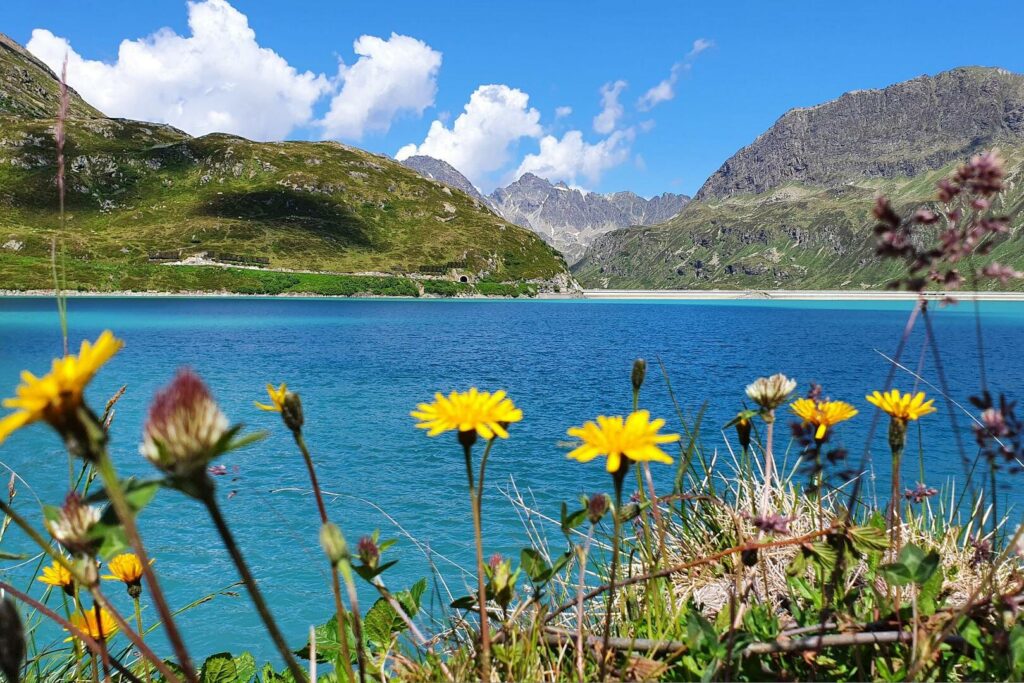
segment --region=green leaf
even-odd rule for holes
[[[939,554],[934,550],[926,553],[919,547],[913,544],[908,544],[901,550],[896,562],[880,567],[880,571],[890,584],[900,586],[913,582],[921,585],[927,582],[935,573],[939,567],[940,559]]]
[[[120,482],[126,501],[133,512],[137,513],[148,505],[161,487],[165,483],[163,479],[152,479],[142,480],[132,477]],[[85,502],[92,504],[109,502],[109,498],[106,489],[101,489],[87,496]]]
[[[200,674],[200,679],[201,683],[236,683],[237,671],[234,661],[230,653],[223,652],[212,655],[206,659],[203,663]]]
[[[580,526],[587,518],[587,511],[585,507],[570,514],[568,511],[567,504],[563,501],[561,505],[561,529],[563,533],[567,538],[571,536],[571,531]]]
[[[256,674],[257,666],[255,659],[251,653],[243,651],[240,655],[234,658],[234,663],[236,670],[236,683],[250,683]]]
[[[407,628],[407,624],[384,597],[378,599],[364,617],[363,624],[364,639],[370,644],[382,650],[387,649],[390,645],[394,634],[399,633]],[[426,579],[421,579],[408,590],[397,593],[394,597],[408,617],[412,618],[419,612],[422,596],[425,592],[427,585]]]
[[[356,565],[352,567],[357,574],[365,580],[372,583],[373,579],[397,563],[397,560],[392,560],[381,564],[374,568],[364,564]]]
[[[1024,626],[1017,624],[1011,631],[1009,637],[1009,644],[1012,661],[1012,666],[1015,680],[1020,680],[1024,671]]]
[[[936,613],[938,606],[938,597],[941,592],[944,580],[942,568],[938,567],[934,572],[930,578],[922,584],[918,596],[918,606],[921,613],[926,616],[930,616]]]
[[[454,609],[471,610],[476,609],[476,596],[468,595],[457,598],[450,603],[450,607]]]
[[[341,644],[337,616],[335,615],[327,622],[314,628],[316,643],[316,657],[318,662],[334,662],[341,654]],[[350,658],[355,662],[356,643],[352,628],[351,621],[346,620],[346,636],[348,641]],[[309,642],[302,648],[295,651],[296,655],[304,659],[309,659],[310,651]]]
[[[550,576],[551,567],[543,557],[540,552],[533,548],[522,548],[520,556],[520,561],[521,567],[530,578],[533,583],[540,583],[544,581],[546,576]]]
[[[866,555],[873,553],[883,552],[888,549],[889,545],[884,530],[873,526],[862,526],[860,527],[854,527],[849,530],[849,534],[851,542],[856,550]]]

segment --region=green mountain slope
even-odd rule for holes
[[[740,289],[880,288],[898,274],[895,265],[875,258],[871,208],[878,192],[889,196],[897,207],[907,209],[935,199],[935,183],[974,153],[997,146],[1006,160],[1009,177],[1000,208],[1015,216],[1012,235],[989,258],[1024,269],[1024,241],[1019,236],[1024,188],[1024,77],[1001,70],[972,68],[916,79],[881,90],[852,92],[830,103],[786,113],[771,129],[727,161],[705,184],[695,199],[677,217],[657,226],[615,231],[599,238],[573,270],[584,286],[621,288]]]
[[[504,221],[470,197],[422,177],[390,159],[336,143],[289,142],[261,144],[221,133],[194,138],[169,126],[103,117],[74,94],[67,129],[67,216],[64,230],[59,228],[53,112],[58,108],[58,82],[47,68],[8,40],[1,40],[0,53],[0,288],[17,289],[51,286],[49,259],[52,238],[60,238],[70,287],[91,289],[233,289],[232,278],[253,279],[253,274],[227,275],[222,267],[188,268],[164,263],[182,261],[258,264],[265,269],[387,274],[450,273],[490,281],[536,281],[543,286],[566,286],[569,282],[564,260],[533,233]]]

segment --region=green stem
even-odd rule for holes
[[[583,597],[586,583],[586,572],[588,556],[594,535],[595,525],[591,524],[589,528],[587,537],[582,549],[580,558],[578,588],[577,593],[577,632],[576,637],[577,651],[576,655],[578,679],[579,683],[585,683],[584,654],[583,640],[585,611]]]
[[[480,618],[480,638],[481,642],[480,675],[481,681],[485,683],[490,682],[490,645],[489,620],[487,612],[486,589],[486,581],[483,555],[481,499],[474,484],[471,454],[472,445],[464,445],[464,455],[468,481],[474,529],[478,583],[478,602]],[[480,464],[484,466],[493,443],[493,437],[488,443]],[[482,490],[483,481],[481,479],[479,491]],[[483,472],[483,466],[480,473],[482,478]]]
[[[305,462],[322,524],[326,524],[328,520],[326,508],[313,461],[301,430],[292,430],[295,441]],[[341,592],[337,566],[331,562],[332,590],[339,629],[339,633],[343,634],[347,633],[347,614],[341,598]],[[342,637],[338,656],[335,663],[336,670],[340,671],[344,670],[348,681],[355,681],[355,676],[351,662],[351,655],[348,645],[348,637]],[[362,667],[359,674],[362,676]]]
[[[619,557],[621,530],[621,515],[622,485],[628,466],[627,462],[624,458],[619,472],[613,474],[615,493],[615,507],[613,511],[613,533],[611,563],[602,648],[600,654],[600,679],[605,682],[607,675],[607,667],[611,629],[612,615],[616,585],[617,568]]]
[[[109,683],[110,679],[110,670],[109,653],[107,645],[107,639],[109,636],[103,632],[101,614],[101,608],[98,602],[94,602],[93,607],[93,611],[96,622],[98,636],[97,641],[100,645],[101,651],[102,664],[104,675],[104,681]]]
[[[366,664],[363,643],[364,643],[357,591],[354,583],[348,559],[342,561],[344,564],[342,573],[346,586],[352,610],[353,630],[356,642],[357,652],[357,658],[359,673],[359,679],[360,683],[365,683]]]
[[[139,650],[141,654],[151,662],[169,683],[178,683],[178,677],[145,645],[140,636],[133,631],[101,592],[97,586],[93,586],[88,589],[96,602],[109,612],[125,635]],[[85,579],[70,562],[59,552],[53,548],[47,540],[8,504],[0,498],[0,511],[9,517],[48,556],[72,574],[77,586],[85,586]],[[76,587],[76,596],[77,610],[84,614]]]
[[[192,683],[198,683],[198,678],[188,652],[152,567],[135,523],[134,514],[127,501],[111,459],[105,448],[100,448],[94,463],[98,470],[111,504],[122,524],[131,546],[140,561],[144,578],[168,637],[186,679]]]
[[[234,563],[256,609],[275,645],[296,682],[301,683],[306,681],[306,674],[303,668],[297,663],[273,617],[244,559],[233,535],[228,526],[216,501],[212,482],[206,480],[200,488],[200,500],[205,506],[231,558]],[[341,638],[347,637],[342,633]]]
[[[140,601],[138,597],[133,597],[134,606],[134,610],[137,630],[139,634],[140,639],[143,639],[145,632],[143,626]],[[150,670],[147,662],[143,659],[142,663],[144,676],[146,683],[151,683]]]

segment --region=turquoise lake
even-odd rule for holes
[[[516,554],[529,540],[517,510],[503,495],[511,480],[538,512],[557,519],[560,501],[574,501],[580,493],[609,489],[602,465],[566,461],[565,430],[596,415],[629,412],[631,361],[644,356],[651,365],[640,402],[682,431],[656,360],[661,358],[687,417],[708,402],[700,438],[705,452],[730,461],[721,427],[742,406],[744,386],[758,376],[782,371],[799,381],[801,394],[811,381],[821,383],[830,397],[852,402],[862,413],[835,433],[858,462],[873,414],[863,395],[884,385],[892,355],[913,304],[909,302],[744,302],[446,301],[130,297],[69,299],[71,346],[109,327],[127,344],[93,382],[87,396],[98,409],[123,384],[128,385],[113,424],[110,446],[122,474],[153,475],[137,451],[142,423],[152,394],[182,366],[192,367],[205,379],[231,420],[271,434],[265,442],[226,458],[227,475],[216,478],[227,515],[292,644],[302,646],[310,625],[331,616],[328,574],[317,540],[318,520],[303,464],[278,416],[255,409],[253,400],[265,400],[265,382],[285,382],[303,397],[309,442],[325,489],[338,495],[329,501],[330,514],[352,542],[376,529],[399,542],[388,553],[400,562],[384,576],[394,590],[430,574],[434,563],[454,596],[468,593],[460,567],[472,566],[472,531],[461,454],[452,435],[430,439],[414,427],[408,411],[440,390],[505,388],[526,416],[492,452],[485,501],[486,553]],[[234,582],[235,573],[202,509],[175,492],[163,491],[141,517],[143,534],[174,608]],[[61,346],[56,307],[50,299],[0,298],[0,396],[11,396],[22,368],[44,373]],[[17,507],[37,520],[36,499],[57,505],[67,492],[67,462],[57,438],[41,425],[18,432],[0,447],[0,476],[6,485],[10,468],[19,473]],[[268,658],[271,650],[245,595],[220,597],[180,617],[195,656],[243,648]],[[1024,303],[980,303],[989,388],[1018,397],[1024,384]],[[980,389],[973,303],[947,308],[932,306],[932,318],[952,394],[961,404]],[[965,475],[944,407],[922,421],[926,484],[938,487]],[[922,353],[923,327],[917,325],[902,359],[937,384],[934,361]],[[913,429],[903,476],[910,485],[919,478],[917,432]],[[0,561],[0,576],[19,585],[28,585],[32,568]],[[866,495],[886,491],[887,463],[866,484]],[[885,464],[885,433],[880,429],[870,451]],[[4,550],[28,548],[12,530],[4,543]],[[562,541],[556,526],[537,521],[553,544]],[[916,380],[900,370],[894,385],[908,391]],[[965,445],[973,444],[965,414],[957,415]],[[429,598],[436,606],[449,600],[439,582]],[[658,481],[669,487],[674,470],[662,466]],[[1019,500],[1007,483],[1004,504]],[[127,599],[117,587],[112,591],[127,609]]]

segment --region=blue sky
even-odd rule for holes
[[[337,139],[392,156],[404,147],[449,158],[486,191],[528,169],[598,192],[630,189],[646,196],[667,191],[692,193],[730,154],[751,141],[789,108],[816,104],[852,89],[873,88],[962,65],[990,65],[1024,73],[1024,53],[1018,46],[1024,3],[990,2],[729,2],[386,2],[204,0],[191,6],[183,0],[52,0],[4,2],[0,29],[53,64],[71,45],[71,82],[106,113],[169,121],[197,134],[220,128],[257,138]],[[672,94],[652,107],[641,106],[641,97],[664,81],[661,95]],[[618,101],[600,123],[603,88]],[[190,11],[207,38],[191,42]],[[118,48],[124,40],[140,41],[126,54]],[[475,92],[473,111],[457,124]],[[358,55],[352,44],[365,35]]]

